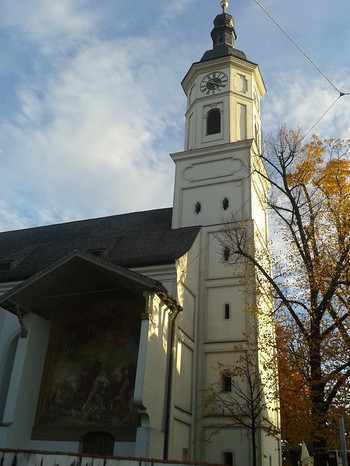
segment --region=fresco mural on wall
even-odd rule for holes
[[[106,427],[120,437],[130,436],[131,431],[134,435],[139,421],[133,403],[133,398],[141,320],[141,310],[131,302],[106,300],[87,304],[82,308],[73,310],[67,315],[55,322],[51,341],[43,392],[40,407],[38,425],[40,431],[46,431],[45,436],[50,436],[50,425],[54,428],[55,434],[58,430],[75,433],[82,429],[86,431],[90,425],[95,429]]]

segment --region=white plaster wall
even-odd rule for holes
[[[243,197],[243,189],[242,180],[235,180],[224,183],[198,186],[192,186],[183,190],[181,202],[183,215],[182,219],[184,225],[200,225],[217,224],[226,221],[230,221],[233,215],[240,211]],[[222,206],[225,198],[229,200],[229,208],[225,211]],[[201,211],[197,214],[195,210],[195,206],[198,201],[201,205]]]
[[[205,225],[220,224],[232,220],[232,216],[239,218],[250,218],[251,213],[250,155],[252,140],[223,144],[214,148],[199,149],[171,155],[176,164],[173,218],[173,228],[194,225]],[[226,197],[229,202],[228,210],[223,208],[222,202]],[[195,206],[198,201],[201,205],[200,212],[196,212]]]
[[[173,437],[175,441],[172,452],[172,458],[180,460],[185,460],[190,461],[191,439],[191,426],[187,423],[186,423],[179,419],[175,419],[173,425]],[[186,454],[189,456],[186,458]]]
[[[15,348],[12,348],[18,335],[20,331],[20,326],[16,316],[0,308],[0,424],[3,419],[3,411],[5,406],[9,382],[12,370],[10,350],[12,351]],[[0,445],[2,445],[1,438],[1,431],[4,435],[4,432],[0,425],[0,428]]]
[[[217,341],[225,341],[242,340],[247,331],[247,324],[244,300],[244,293],[240,284],[226,286],[222,283],[217,286],[208,286],[206,294],[205,330],[205,334],[204,338],[206,342]],[[225,320],[225,304],[229,304],[230,308],[230,317]]]
[[[273,436],[267,436],[264,432],[260,432],[261,437],[262,453],[262,466],[281,466],[282,462],[282,455],[281,448],[280,439]]]
[[[268,218],[266,208],[266,194],[268,187],[267,183],[263,182],[261,178],[256,174],[252,176],[252,192],[251,196],[252,212],[252,217],[257,227],[262,240],[267,244],[268,238]],[[263,171],[263,167],[258,167],[258,169]]]
[[[242,271],[238,268],[233,268],[230,266],[225,264],[224,257],[224,247],[218,238],[219,227],[214,228],[207,228],[205,232],[207,234],[203,234],[204,244],[203,246],[206,250],[205,265],[206,279],[210,280],[219,279],[230,279],[233,277],[240,278]]]
[[[7,401],[4,414],[4,421],[12,424],[8,427],[6,447],[11,448],[31,448],[31,433],[34,422],[40,387],[43,368],[45,360],[47,343],[50,329],[50,323],[34,314],[26,314],[24,318],[24,323],[28,331],[28,337],[19,339],[14,367],[11,379]]]
[[[219,363],[223,365],[231,365],[236,363],[243,354],[240,350],[234,351],[232,344],[224,349],[220,347],[213,348],[213,350],[205,354],[205,387],[211,386],[215,387],[219,390],[221,390],[221,376],[218,364]]]
[[[136,455],[159,458],[163,458],[164,442],[164,436],[166,425],[169,362],[170,354],[170,315],[168,310],[156,295],[150,299],[148,319],[142,321],[138,363],[135,386],[135,402],[141,411],[141,426],[137,431]]]
[[[18,333],[20,329],[20,326],[17,317],[13,314],[1,308],[0,309],[0,349],[4,348],[6,345],[6,341],[7,337],[11,334]],[[1,361],[0,364],[1,366]]]
[[[183,340],[177,339],[175,375],[175,406],[180,409],[188,413],[192,413],[193,406],[192,403],[193,377],[194,368],[193,363],[193,349],[189,341],[187,345],[184,336]]]
[[[219,434],[214,434],[217,427],[215,424],[212,426],[207,426],[204,431],[206,439],[210,437],[210,443],[206,443],[202,445],[202,457],[205,461],[213,463],[223,463],[223,453],[229,451],[233,453],[233,464],[237,466],[247,466],[251,464],[251,454],[250,441],[248,437],[247,432],[240,428],[236,427],[222,429]]]
[[[193,437],[195,418],[194,414],[197,384],[196,371],[197,331],[198,299],[198,293],[200,281],[200,258],[201,234],[200,232],[189,252],[177,261],[178,287],[178,300],[183,309],[177,317],[175,323],[176,331],[174,345],[172,352],[172,379],[169,424],[169,435],[168,458],[179,460],[188,459],[195,459]]]
[[[188,289],[184,285],[180,285],[182,290],[181,293],[182,297],[181,302],[183,309],[179,314],[177,318],[177,326],[184,332],[193,340],[194,340],[195,325],[195,321],[194,317],[195,317],[196,296]]]

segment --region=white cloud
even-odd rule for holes
[[[155,152],[153,145],[159,143],[171,126],[167,120],[169,105],[157,108],[154,96],[159,90],[159,75],[151,65],[135,69],[135,61],[141,63],[130,53],[136,46],[130,40],[127,47],[118,44],[96,41],[66,61],[66,67],[40,81],[32,83],[32,88],[23,88],[19,94],[21,109],[17,117],[17,124],[6,128],[7,144],[11,149],[11,159],[4,158],[10,178],[5,182],[9,193],[15,190],[23,195],[23,208],[29,212],[33,203],[36,207],[39,222],[50,208],[56,212],[57,220],[82,215],[112,213],[146,208],[151,205],[157,207],[171,204],[173,170],[168,154]],[[137,41],[137,45],[150,49],[154,45],[149,41]],[[158,192],[164,192],[161,200]],[[169,98],[170,107],[174,104]]]
[[[350,122],[347,116],[350,110],[350,95],[342,97],[338,100],[339,94],[322,76],[312,78],[304,73],[297,72],[289,73],[280,73],[263,102],[263,120],[265,132],[275,131],[278,124],[285,124],[292,128],[299,126],[306,132],[316,133],[323,138],[339,137],[347,139],[350,132]],[[343,70],[334,77],[341,93],[347,84],[344,78],[347,70]]]
[[[4,0],[2,3],[2,25],[8,28],[15,28],[20,35],[24,35],[27,40],[31,40],[40,43],[41,47],[50,49],[50,46],[58,40],[65,41],[82,37],[93,31],[93,27],[98,17],[96,11],[93,15],[89,9],[84,9],[81,3],[74,0],[62,0],[48,3],[46,0],[33,0],[29,2],[25,0]]]
[[[181,92],[178,80],[164,63],[158,67],[160,53],[166,45],[155,38],[128,37],[106,41],[92,35],[79,48],[55,61],[45,62],[36,66],[32,75],[17,83],[18,110],[14,119],[1,123],[0,154],[3,171],[7,174],[0,188],[3,202],[0,208],[3,228],[8,224],[18,225],[11,211],[18,208],[26,224],[37,224],[88,216],[102,215],[171,205],[173,177],[173,167],[168,152],[179,148],[166,143],[167,137],[177,135],[182,124],[173,120],[174,114],[181,117],[184,98],[179,102],[177,97]],[[177,91],[164,99],[163,82],[176,81]],[[53,16],[57,22],[63,21],[69,9],[65,8]],[[49,27],[41,36],[43,43],[50,31]],[[66,35],[71,31],[69,27],[60,31]],[[169,53],[165,61],[173,59]],[[74,30],[74,17],[71,24]],[[16,208],[13,200],[16,196]]]

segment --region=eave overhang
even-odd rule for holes
[[[172,310],[180,310],[178,303],[160,282],[131,270],[120,266],[109,263],[97,257],[80,252],[70,254],[54,264],[21,283],[0,297],[0,306],[12,313],[17,314],[34,313],[48,320],[55,316],[59,312],[61,312],[88,299],[95,299],[99,296],[110,294],[111,296],[124,295],[139,297],[143,297],[145,292],[157,294],[167,305]]]

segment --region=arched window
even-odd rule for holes
[[[233,452],[229,451],[225,451],[223,454],[223,464],[227,465],[232,466],[233,464],[234,457]]]
[[[200,202],[196,202],[195,207],[195,213],[198,214],[200,213],[201,209],[201,204]]]
[[[220,109],[216,108],[213,108],[208,111],[207,116],[207,130],[206,134],[209,135],[216,134],[221,132],[221,114]]]
[[[82,436],[81,441],[81,449],[82,453],[99,455],[103,455],[112,456],[114,452],[114,444],[115,440],[112,434],[105,432],[101,432],[97,431],[95,432],[89,432]]]

